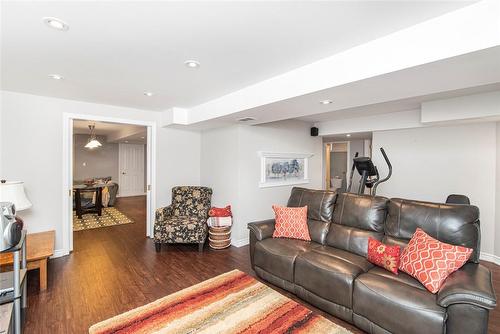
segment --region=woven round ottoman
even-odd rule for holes
[[[228,248],[230,246],[231,242],[231,228],[230,226],[228,227],[209,227],[209,247],[216,250]]]

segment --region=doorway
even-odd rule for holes
[[[349,184],[352,183],[352,187],[351,191],[355,191],[359,184],[361,178],[358,172],[353,169],[353,159],[357,156],[371,157],[371,150],[372,132],[363,132],[354,134],[341,134],[323,137],[323,142],[324,148],[323,152],[324,180],[324,189],[331,190],[335,190],[341,192],[349,190]]]
[[[76,211],[76,192],[80,187],[79,204],[82,204],[82,189],[87,190],[92,194],[87,196],[86,203],[92,214],[98,217],[102,217],[103,211],[98,214],[99,210],[98,206],[109,208],[108,212],[120,209],[120,200],[128,206],[134,205],[134,196],[139,196],[138,203],[145,206],[142,210],[146,218],[144,236],[152,237],[152,223],[154,219],[155,195],[153,186],[155,178],[155,151],[156,123],[88,115],[68,114],[63,114],[63,248],[66,255],[73,250],[73,239],[74,219]],[[94,125],[93,129],[88,129],[83,133],[76,126],[83,122],[87,126]],[[101,146],[91,149],[88,145],[94,136]],[[81,152],[78,159],[75,154],[77,150]],[[112,222],[106,229],[113,229]],[[113,217],[119,217],[116,211]],[[113,154],[117,159],[110,159]],[[97,158],[106,160],[91,160]],[[78,212],[83,215],[83,211]]]
[[[349,148],[349,142],[334,142],[325,144],[326,174],[325,182],[327,190],[332,190],[341,192],[345,192],[347,187],[348,154]]]

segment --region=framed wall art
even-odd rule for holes
[[[270,187],[291,185],[304,184],[309,183],[308,169],[309,159],[313,154],[295,153],[285,153],[263,152],[259,152],[261,160],[261,179],[259,185],[261,187]]]

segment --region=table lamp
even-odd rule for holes
[[[0,228],[1,232],[0,239],[0,251],[3,251],[17,244],[21,237],[21,231],[23,227],[23,221],[16,214],[17,211],[21,211],[30,208],[32,205],[26,196],[24,189],[23,182],[8,182],[4,180],[0,180]]]
[[[32,204],[27,197],[25,193],[24,187],[24,183],[20,181],[12,181],[0,180],[0,202],[10,202],[14,204],[16,211],[21,211],[30,208]]]

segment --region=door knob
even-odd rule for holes
[[[122,175],[125,175],[126,173],[127,172],[122,172]]]

